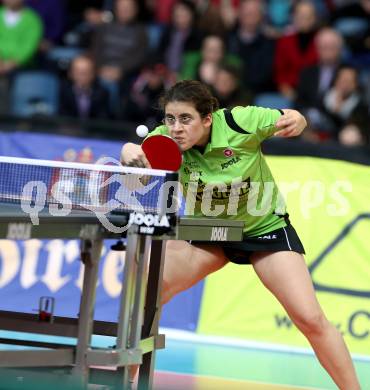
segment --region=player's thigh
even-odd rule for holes
[[[256,252],[251,255],[251,262],[256,272],[263,284],[273,293],[283,306],[292,319],[302,323],[306,323],[322,317],[323,315],[321,308],[317,300],[310,275],[306,264],[303,255],[293,251],[281,251],[279,252]]]
[[[228,262],[221,247],[214,245],[193,245],[185,241],[168,241],[166,247],[166,251],[163,280],[165,289],[170,290],[173,294],[186,289],[190,287],[211,273],[216,271],[224,266]]]

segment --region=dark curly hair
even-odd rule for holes
[[[179,82],[178,82],[173,86],[160,98],[159,103],[162,110],[164,111],[165,107],[168,103],[177,101],[182,102],[192,103],[202,118],[219,109],[219,102],[212,94],[208,87],[204,84],[195,80],[184,80]]]

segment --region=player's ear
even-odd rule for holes
[[[202,118],[203,125],[206,127],[210,127],[212,125],[213,117],[212,119],[212,114],[210,113],[208,114]]]

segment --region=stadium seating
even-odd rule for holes
[[[11,91],[11,114],[18,116],[27,117],[37,115],[52,115],[56,113],[58,109],[59,81],[57,76],[48,72],[38,71],[27,71],[16,74]]]

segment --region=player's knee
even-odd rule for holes
[[[293,320],[296,325],[306,336],[322,334],[325,330],[329,323],[324,314],[320,311],[314,313],[304,313],[306,314],[296,316]]]

